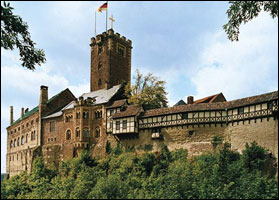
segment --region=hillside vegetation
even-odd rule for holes
[[[155,153],[146,153],[138,155],[130,149],[126,151],[118,145],[115,149],[107,148],[108,154],[106,158],[98,159],[92,159],[89,153],[85,151],[77,158],[61,162],[58,170],[47,168],[44,164],[43,159],[40,157],[34,160],[32,174],[23,173],[1,183],[1,199],[7,198],[12,199],[32,198],[43,199],[102,199],[106,198],[110,199],[137,198],[200,199],[207,199],[220,198],[225,199],[238,198],[266,199],[271,198],[278,199],[278,185],[274,176],[269,173],[265,173],[266,159],[266,151],[255,143],[246,146],[246,149],[240,154],[230,150],[230,144],[217,144],[213,142],[215,152],[205,154],[196,157],[188,158],[186,150],[177,150],[170,153],[166,146],[162,146],[162,151]]]

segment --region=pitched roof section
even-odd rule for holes
[[[206,103],[222,102],[226,101],[226,100],[223,94],[221,93],[213,95],[194,101],[193,104]]]
[[[177,102],[174,106],[185,105],[187,104],[181,99],[181,100]]]
[[[107,107],[108,109],[120,107],[126,104],[127,104],[127,99],[121,99],[123,100],[118,100],[113,102],[112,105],[111,105]]]
[[[278,91],[267,93],[260,95],[254,96],[240,99],[227,102],[206,103],[192,104],[183,105],[166,108],[154,109],[145,111],[142,117],[147,117],[154,116],[171,114],[184,112],[195,111],[217,110],[229,109],[231,108],[243,106],[251,104],[255,104],[268,101],[275,99],[278,99]]]
[[[127,117],[131,116],[135,116],[143,109],[140,106],[136,105],[130,105],[126,107],[126,110],[119,113],[114,114],[112,117],[113,119]]]
[[[36,107],[29,111],[30,112],[25,113],[22,119],[20,118],[19,118],[10,125],[9,127],[14,125],[24,119],[25,119],[30,116],[36,112],[40,111],[39,110],[39,106],[36,106]],[[52,97],[47,101],[47,105],[52,103],[58,96],[59,98],[59,95],[67,91],[69,91],[71,95],[73,95],[69,89],[68,88],[60,92]]]
[[[85,99],[89,98],[87,97],[95,98],[96,100],[94,104],[95,105],[107,103],[119,90],[121,87],[121,85],[117,85],[107,90],[105,89],[103,89],[87,93],[82,94],[81,96]],[[56,112],[43,118],[44,119],[52,118],[55,117],[62,116],[64,110],[70,109],[74,108],[74,101],[71,101],[71,102]]]
[[[264,102],[276,99],[278,99],[278,91],[274,91],[274,92],[267,93],[260,95],[253,96],[239,99],[227,102],[227,108],[240,107],[245,105],[261,103]]]

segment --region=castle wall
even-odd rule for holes
[[[269,117],[269,118],[258,119],[254,120],[250,120],[250,123],[248,120],[242,121],[238,123],[237,122],[231,123],[230,124],[227,129],[226,133],[230,139],[230,141],[233,150],[236,150],[240,152],[244,149],[245,149],[245,145],[246,143],[250,144],[251,142],[256,141],[259,145],[264,147],[270,150],[276,158],[277,160],[278,158],[278,118],[276,121],[273,117]]]
[[[26,171],[30,172],[32,164],[33,156],[33,150],[39,146],[38,115],[38,111],[30,116],[11,126],[7,128],[8,135],[7,142],[6,168],[7,173],[11,176],[16,175],[23,171]]]

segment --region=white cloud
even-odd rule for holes
[[[223,92],[226,98],[230,100],[245,97],[248,95],[255,95],[261,93],[269,92],[274,90],[278,90],[277,84],[278,80],[278,71],[277,67],[278,59],[278,27],[277,20],[272,19],[267,13],[261,13],[258,18],[255,19],[241,27],[240,32],[240,38],[239,42],[232,42],[227,39],[227,37],[223,31],[212,35],[212,39],[208,42],[209,46],[204,49],[201,54],[201,60],[199,64],[200,70],[192,77],[191,81],[196,85],[197,91],[195,98],[200,98],[221,92]]]

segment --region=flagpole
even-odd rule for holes
[[[95,12],[95,38],[96,36],[96,10]]]
[[[107,32],[107,24],[108,10],[108,1],[106,1],[107,5],[106,14],[106,34]]]

